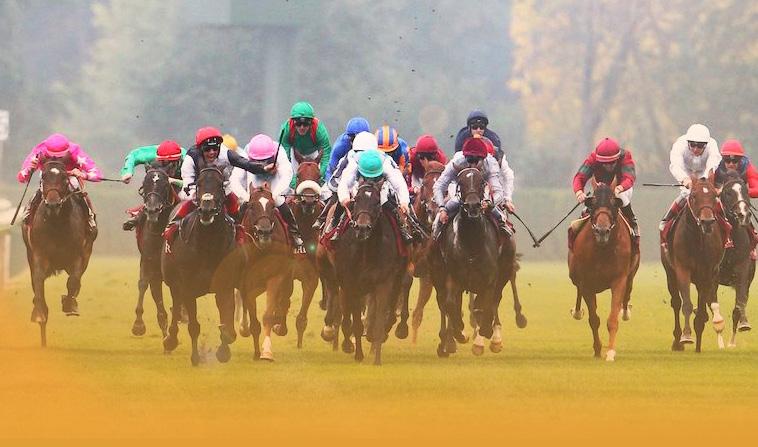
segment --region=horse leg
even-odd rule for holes
[[[137,305],[135,309],[135,313],[136,317],[131,330],[132,334],[136,336],[140,336],[144,335],[146,331],[146,327],[142,317],[144,312],[144,296],[149,285],[148,273],[144,261],[141,259],[140,266],[140,277],[138,281],[138,298]]]
[[[704,330],[705,324],[708,318],[707,305],[707,294],[703,293],[706,290],[702,290],[698,285],[697,289],[698,293],[698,301],[694,321],[694,327],[696,335],[696,345],[695,352],[701,352],[702,340],[702,334]]]
[[[675,273],[672,268],[671,268],[664,263],[664,269],[666,273],[667,282],[667,286],[670,296],[670,305],[673,311],[674,319],[674,325],[672,346],[671,347],[672,351],[683,351],[684,347],[680,340],[682,332],[680,322],[680,315],[682,304]]]
[[[407,322],[410,314],[409,309],[409,301],[410,291],[413,281],[413,275],[407,272],[405,272],[402,278],[402,281],[400,285],[400,291],[399,295],[400,303],[400,321],[397,326],[395,332],[396,337],[400,339],[405,339],[408,335],[408,324]]]
[[[261,347],[260,343],[261,325],[257,317],[257,297],[253,296],[246,296],[243,291],[243,301],[245,304],[245,308],[243,312],[247,313],[250,321],[250,332],[251,332],[254,350],[254,360],[260,360],[261,356]]]
[[[231,357],[231,352],[228,345],[232,343],[236,340],[236,333],[234,327],[234,312],[235,308],[234,295],[234,289],[218,291],[215,295],[216,304],[219,312],[219,318],[220,344],[216,352],[216,356],[220,363],[227,363]]]
[[[270,361],[274,360],[271,335],[272,329],[275,323],[275,314],[278,304],[278,290],[274,283],[275,279],[270,279],[266,285],[266,306],[263,317],[263,340],[260,358],[264,360]]]
[[[381,353],[382,345],[387,337],[387,331],[386,327],[390,312],[394,312],[395,307],[390,305],[392,300],[393,295],[397,298],[396,290],[390,285],[385,285],[374,293],[375,302],[373,317],[373,341],[372,346],[374,353],[374,365],[381,365]]]
[[[68,316],[79,316],[78,303],[76,299],[80,291],[81,285],[81,277],[83,274],[87,264],[81,259],[75,261],[71,267],[66,269],[68,275],[67,284],[67,295],[62,297],[62,302],[64,313]]]
[[[182,311],[184,308],[180,294],[176,287],[170,287],[170,290],[172,299],[171,314],[172,316],[171,323],[168,329],[168,334],[163,338],[164,352],[167,353],[171,352],[178,346],[178,324],[182,317]]]
[[[513,296],[514,304],[515,318],[517,327],[522,329],[527,326],[527,319],[522,312],[522,306],[519,299],[518,294],[516,282],[516,276],[514,272],[513,278],[510,281],[511,288]]]
[[[432,284],[431,279],[427,276],[421,276],[419,283],[419,290],[416,305],[413,312],[412,323],[412,342],[414,345],[417,343],[418,331],[423,318],[423,311],[425,306],[431,297],[432,289]]]
[[[235,289],[234,298],[235,296],[235,322],[239,323],[238,330],[241,337],[249,337],[251,334],[251,330],[250,321],[247,309],[247,305],[245,300],[242,296],[242,292],[238,289]]]
[[[288,332],[287,321],[287,317],[291,303],[291,297],[294,287],[294,278],[291,274],[287,276],[290,283],[286,284],[282,278],[274,278],[269,281],[270,286],[276,293],[276,299],[274,313],[274,322],[272,328],[273,332],[279,336],[286,336]]]
[[[499,318],[499,305],[502,299],[502,289],[500,289],[500,293],[495,301],[493,308],[494,317],[493,326],[493,333],[490,339],[490,351],[494,353],[498,353],[502,351],[502,325]]]
[[[581,307],[582,296],[579,287],[577,286],[575,306],[570,310],[572,317],[576,320],[581,320],[583,317],[583,311]]]
[[[596,294],[593,292],[583,292],[582,294],[584,298],[586,306],[587,306],[589,315],[589,323],[593,336],[593,345],[594,357],[599,358],[600,356],[602,345],[599,335],[599,331],[600,319],[597,310]]]
[[[681,297],[684,326],[680,340],[681,344],[690,344],[694,343],[692,336],[692,330],[690,326],[690,321],[694,308],[690,294],[690,289],[691,277],[689,272],[681,268],[676,270],[676,276],[677,288]]]
[[[308,271],[305,278],[301,278],[302,294],[302,298],[301,307],[298,315],[296,318],[297,340],[297,348],[301,350],[303,343],[303,337],[307,326],[308,318],[308,311],[315,293],[318,283],[318,277],[315,271]]]
[[[185,295],[184,298],[183,303],[188,315],[188,322],[187,324],[188,332],[191,338],[192,347],[191,360],[192,365],[196,366],[200,363],[201,359],[198,349],[198,338],[200,331],[200,325],[197,316],[197,304],[196,299],[197,298]]]
[[[363,300],[355,300],[351,303],[352,325],[352,334],[355,340],[355,352],[354,359],[358,362],[362,362],[364,358],[364,354],[362,348],[362,339],[364,331],[364,326],[362,318]]]
[[[46,347],[46,326],[48,318],[48,308],[45,297],[45,273],[43,268],[33,261],[30,265],[33,293],[34,293],[33,302],[33,310],[31,316],[31,321],[39,324],[40,328],[40,333],[41,347]]]
[[[157,309],[157,321],[160,329],[164,337],[166,334],[168,322],[167,323],[168,315],[164,303],[163,298],[162,279],[160,274],[155,274],[150,280],[150,290]]]
[[[628,287],[627,282],[628,279],[626,275],[614,283],[611,288],[611,307],[607,323],[607,327],[609,334],[609,340],[608,349],[606,353],[606,361],[615,361],[616,349],[616,339],[619,323],[619,315],[621,311]]]
[[[444,304],[441,299],[441,294],[437,294],[437,300],[440,313],[440,327],[439,334],[440,342],[437,348],[437,353],[439,357],[449,357],[449,352],[447,351],[448,341],[448,337],[451,338],[447,329],[447,321],[446,312]]]
[[[627,280],[627,286],[623,297],[622,304],[622,319],[625,321],[629,321],[631,318],[631,306],[629,303],[631,298],[631,294],[633,286],[633,277],[630,275]]]

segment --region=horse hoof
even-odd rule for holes
[[[268,362],[273,362],[274,360],[273,352],[268,351],[268,352],[265,351],[260,354],[260,360],[264,360]]]
[[[629,309],[623,309],[622,312],[622,320],[625,321],[629,321],[631,318],[631,310]]]
[[[683,344],[694,344],[694,340],[692,336],[690,335],[688,335],[682,334],[680,338],[680,343]]]
[[[327,342],[332,342],[334,339],[336,332],[334,327],[332,326],[324,326],[322,329],[320,334],[322,339]]]
[[[408,337],[409,333],[409,328],[407,324],[408,323],[401,323],[403,322],[399,323],[397,327],[396,326],[395,334],[398,339],[405,339]]]
[[[613,362],[615,361],[616,351],[612,349],[610,350],[608,350],[606,354],[606,361],[609,362]]]
[[[344,339],[342,345],[342,351],[345,353],[349,354],[354,352],[355,351],[355,347],[352,342],[348,339]]]
[[[580,308],[578,311],[574,308],[570,308],[570,313],[575,320],[580,320],[583,318],[584,310]]]
[[[234,331],[233,327],[229,326],[219,325],[220,335],[220,339],[223,344],[231,344],[235,342],[237,336],[235,331]]]
[[[479,356],[483,355],[484,351],[484,346],[482,345],[478,345],[474,344],[473,346],[472,344],[472,351],[473,355],[478,356]]]
[[[47,315],[42,310],[38,310],[35,306],[31,314],[31,319],[30,319],[32,323],[37,323],[42,324],[46,323],[47,319]]]
[[[523,314],[519,314],[517,315],[516,316],[516,324],[518,328],[522,329],[526,327],[527,325],[527,319]]]
[[[141,336],[145,334],[146,332],[146,327],[144,321],[140,320],[138,320],[134,322],[134,323],[131,331],[133,335],[137,336]]]
[[[361,352],[357,352],[354,358],[355,361],[359,363],[360,363],[364,360],[364,356]]]
[[[193,353],[191,356],[191,362],[193,366],[198,366],[200,362],[200,358],[199,354]]]
[[[455,341],[456,340],[448,340],[445,349],[448,354],[453,354],[457,352],[457,345]]]
[[[164,338],[163,343],[165,352],[168,353],[172,352],[178,345],[178,339],[175,337],[167,336],[169,337]]]
[[[498,342],[491,341],[489,348],[493,353],[499,353],[501,352],[503,348],[502,341]]]
[[[684,351],[684,346],[681,342],[675,341],[672,344],[671,350],[676,352],[680,351]]]
[[[226,363],[230,360],[231,356],[231,352],[229,346],[226,344],[221,344],[218,348],[216,352],[216,357],[218,361],[222,363]]]
[[[288,329],[285,322],[280,324],[277,324],[273,325],[272,330],[277,336],[286,336],[288,332]]]
[[[745,321],[740,321],[737,326],[737,331],[740,332],[747,332],[751,330],[752,328],[749,322]]]
[[[462,344],[466,344],[469,342],[470,338],[462,331],[461,332],[455,333],[454,332],[453,337],[457,343]]]
[[[249,326],[245,326],[241,325],[238,330],[240,336],[246,338],[251,336],[251,332]]]
[[[62,299],[62,309],[63,313],[67,316],[79,316],[78,303],[75,298],[69,298],[63,294]]]
[[[449,357],[449,353],[445,350],[444,344],[440,343],[437,348],[437,353],[438,357],[442,358],[446,358]]]

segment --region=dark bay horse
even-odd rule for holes
[[[479,329],[477,335],[488,338],[493,336],[497,300],[499,282],[501,252],[500,248],[498,230],[491,220],[483,203],[485,198],[485,183],[481,171],[474,167],[462,169],[456,177],[461,201],[460,210],[446,227],[439,241],[439,258],[442,262],[433,264],[431,269],[441,315],[440,340],[437,351],[439,356],[444,357],[455,351],[455,341],[463,343],[462,295],[465,290],[476,294],[473,311]],[[481,355],[483,351],[483,338],[471,348],[475,355]]]
[[[40,324],[41,346],[46,347],[46,326],[48,318],[48,308],[45,297],[45,279],[64,270],[68,274],[67,287],[67,294],[62,295],[62,310],[68,316],[79,316],[77,297],[80,291],[82,276],[88,265],[97,231],[89,229],[88,215],[82,191],[74,191],[70,183],[65,160],[49,159],[42,162],[40,201],[23,227],[23,239],[25,244],[34,294],[31,321]]]
[[[140,254],[140,278],[138,282],[138,302],[135,310],[136,318],[133,324],[132,333],[137,336],[145,335],[146,329],[145,324],[142,318],[144,297],[149,285],[157,310],[157,320],[164,337],[167,335],[167,313],[164,306],[162,285],[163,279],[161,269],[161,252],[163,248],[163,241],[162,233],[168,221],[172,208],[178,201],[178,197],[169,182],[169,177],[164,170],[156,167],[152,167],[147,170],[139,193],[143,198],[145,218],[137,225],[137,243]]]
[[[288,235],[275,210],[275,202],[268,184],[256,188],[250,184],[250,199],[245,208],[242,223],[247,239],[243,247],[244,253],[244,264],[243,273],[238,287],[244,300],[252,327],[255,359],[274,361],[271,336],[272,329],[276,323],[285,319],[289,300],[293,287],[293,266],[291,250],[288,244]],[[257,317],[257,296],[266,292],[266,305],[262,320],[264,340],[260,344],[261,325]]]
[[[696,353],[701,351],[702,335],[705,323],[708,318],[707,306],[710,305],[713,315],[712,323],[718,335],[722,332],[726,323],[720,312],[716,291],[720,264],[724,255],[724,240],[716,222],[717,192],[711,178],[692,178],[692,184],[686,207],[678,217],[671,231],[671,239],[670,250],[661,249],[661,258],[667,277],[667,283],[674,315],[674,324],[672,350],[679,351],[684,350],[684,344],[693,344],[690,320],[693,310],[693,305],[690,295],[690,284],[694,282],[698,294],[696,314],[694,321],[696,336]],[[684,317],[684,329],[680,324],[680,311]]]
[[[568,256],[569,275],[577,290],[577,301],[575,313],[579,314],[581,297],[583,297],[589,311],[589,322],[593,335],[594,357],[600,357],[602,346],[599,335],[600,318],[597,313],[596,293],[611,289],[611,307],[607,323],[609,342],[606,357],[606,361],[614,361],[616,354],[616,339],[621,309],[628,305],[635,275],[639,266],[640,254],[634,252],[629,227],[620,216],[621,201],[614,196],[613,190],[615,186],[593,181],[594,196],[586,198],[585,204],[590,211],[589,220],[578,232]]]
[[[296,319],[296,326],[298,339],[297,347],[302,348],[304,334],[308,320],[308,311],[319,282],[319,274],[316,263],[316,249],[318,244],[319,234],[318,230],[313,228],[313,224],[324,208],[324,204],[320,199],[320,169],[318,161],[300,161],[296,175],[296,194],[290,198],[289,203],[302,234],[307,252],[306,256],[297,256],[294,263],[294,278],[300,281],[302,286],[302,300],[300,309]],[[322,284],[322,295],[326,296]]]
[[[342,316],[342,328],[347,343],[351,335],[349,326],[351,322],[352,335],[355,339],[355,361],[362,361],[364,357],[361,340],[363,333],[363,323],[360,318],[365,304],[368,304],[367,327],[366,335],[374,354],[374,365],[381,365],[381,348],[394,321],[394,313],[399,295],[401,279],[407,268],[408,258],[401,252],[397,242],[397,236],[391,219],[381,206],[380,193],[383,182],[368,181],[362,180],[359,184],[350,215],[351,223],[338,241],[333,257],[334,271],[339,288],[339,298]]]
[[[197,342],[200,331],[200,325],[197,318],[197,298],[211,292],[215,294],[215,299],[220,318],[220,334],[221,344],[215,353],[219,361],[227,362],[232,355],[228,345],[235,341],[233,291],[242,269],[232,255],[236,246],[234,221],[225,212],[224,175],[217,167],[201,167],[197,180],[198,208],[183,218],[173,242],[162,251],[161,262],[164,281],[170,287],[172,298],[172,321],[163,343],[166,352],[172,352],[178,344],[178,323],[181,318],[181,307],[185,307],[189,318],[188,329],[192,342],[191,363],[198,366],[200,359]]]
[[[735,290],[735,306],[732,312],[733,329],[729,347],[736,347],[736,332],[750,331],[751,327],[746,318],[746,308],[749,295],[749,289],[755,274],[756,261],[751,258],[752,240],[752,229],[750,223],[751,214],[750,199],[747,187],[738,172],[730,169],[720,191],[720,199],[725,211],[726,216],[733,228],[731,233],[734,247],[726,250],[719,269],[719,283],[726,286],[732,286]],[[719,343],[723,342],[720,336]]]

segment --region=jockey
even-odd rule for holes
[[[605,183],[609,185],[615,180],[617,185],[614,190],[615,194],[622,202],[621,212],[631,227],[634,237],[635,247],[639,247],[640,234],[638,224],[630,203],[633,192],[633,186],[636,179],[635,166],[631,152],[622,148],[614,139],[606,137],[598,143],[596,147],[583,162],[573,179],[573,189],[578,202],[583,202],[586,198],[584,187],[592,176],[598,182]]]
[[[674,217],[678,215],[690,194],[691,180],[690,175],[700,178],[708,176],[711,172],[715,172],[721,161],[721,157],[716,140],[711,137],[708,128],[701,124],[692,124],[686,133],[678,138],[672,145],[670,156],[670,171],[676,180],[681,183],[680,194],[674,201],[664,216],[659,225],[661,244],[666,250],[667,246],[666,240]],[[725,248],[729,248],[734,245],[730,237],[729,225],[724,216],[722,211],[717,211],[716,216],[719,224],[726,235]]]
[[[315,116],[313,107],[308,102],[298,102],[292,106],[290,116],[281,126],[282,143],[292,164],[293,172],[297,172],[299,163],[295,153],[305,160],[314,160],[321,156],[320,166],[321,178],[324,179],[330,161],[331,149],[328,132],[324,124],[319,121]],[[296,179],[294,175],[290,186],[294,188]]]
[[[462,152],[456,152],[437,181],[434,186],[434,193],[435,201],[440,207],[438,214],[433,225],[433,234],[436,240],[441,233],[442,226],[447,223],[450,215],[454,215],[458,210],[460,202],[456,196],[445,202],[445,197],[448,191],[448,186],[456,181],[457,175],[463,169],[472,167],[481,169],[484,179],[488,183],[494,205],[490,210],[496,219],[500,230],[510,235],[511,231],[506,222],[505,217],[498,206],[503,200],[507,209],[512,211],[514,207],[511,200],[512,190],[504,190],[501,180],[501,169],[494,157],[488,154],[487,144],[484,138],[468,138],[464,144]]]
[[[136,165],[150,165],[155,164],[164,169],[169,178],[169,183],[174,187],[177,192],[181,190],[183,183],[181,177],[181,161],[186,154],[186,150],[182,148],[175,142],[171,140],[167,140],[158,145],[154,145],[139,147],[129,152],[125,159],[125,163],[121,170],[121,177],[123,182],[127,184],[131,182]],[[140,206],[138,211],[131,218],[124,222],[123,228],[126,232],[134,229],[138,222],[143,216],[144,206]]]
[[[340,162],[351,149],[356,135],[361,132],[370,132],[370,125],[366,119],[361,117],[354,117],[347,122],[345,132],[337,137],[332,148],[328,167],[325,173],[325,180],[329,180],[336,169]],[[327,192],[332,190],[325,188]]]
[[[391,199],[388,188],[382,186],[381,197],[381,206],[393,213],[398,224],[401,236],[406,244],[414,240],[408,229],[405,217],[409,216],[409,209],[410,201],[407,186],[400,171],[390,157],[375,149],[371,148],[362,152],[353,160],[346,167],[340,180],[338,191],[338,198],[344,209],[348,209],[352,200],[351,194],[360,176],[367,179],[375,179],[382,177],[388,181],[396,197]],[[365,133],[374,138],[374,144],[376,144],[375,136],[369,133]],[[356,145],[358,140],[356,136]]]
[[[722,144],[721,153],[722,158],[716,170],[715,179],[716,185],[722,185],[726,176],[727,170],[736,170],[748,187],[748,194],[750,198],[758,198],[758,171],[745,154],[741,143],[737,140],[727,140]]]
[[[189,149],[182,163],[181,172],[184,187],[179,195],[184,201],[171,222],[167,225],[164,235],[167,241],[171,241],[180,221],[196,208],[196,187],[195,182],[198,171],[201,165],[218,167],[224,175],[225,192],[226,196],[225,205],[227,213],[233,218],[237,216],[239,208],[238,200],[228,184],[228,180],[234,166],[253,173],[270,172],[274,169],[273,165],[264,166],[250,161],[225,147],[221,144],[223,140],[221,133],[213,127],[203,127],[196,132],[196,145]]]
[[[466,127],[460,129],[456,137],[455,148],[455,152],[460,152],[466,140],[472,137],[487,137],[492,143],[496,153],[495,158],[499,160],[503,150],[498,134],[488,128],[489,121],[487,116],[483,111],[475,110],[468,115]]]
[[[242,202],[248,202],[250,195],[248,188],[251,183],[255,187],[259,187],[266,183],[270,185],[272,195],[276,206],[288,227],[289,234],[294,244],[294,250],[296,254],[305,253],[302,236],[299,230],[294,215],[285,200],[285,195],[290,189],[290,183],[293,175],[292,166],[283,148],[278,146],[270,137],[264,134],[258,134],[252,138],[244,148],[250,160],[260,163],[265,166],[275,166],[264,173],[254,174],[239,168],[234,168],[230,178],[231,190],[239,197]]]
[[[376,129],[375,134],[377,138],[379,150],[391,157],[400,170],[408,185],[411,171],[410,158],[407,142],[399,137],[396,129],[386,125]]]
[[[443,164],[447,164],[447,158],[442,150],[438,146],[436,139],[432,135],[426,134],[418,138],[415,146],[411,148],[410,155],[411,174],[410,179],[410,188],[412,196],[419,193],[426,170],[424,160],[430,161],[433,160]]]
[[[34,171],[42,166],[47,159],[54,158],[63,158],[70,175],[69,182],[74,191],[81,191],[81,180],[96,182],[101,181],[102,175],[92,159],[81,149],[79,145],[69,141],[65,136],[57,132],[49,136],[36,146],[32,150],[23,161],[22,168],[17,175],[17,179],[21,184],[30,181]],[[42,194],[39,188],[24,210],[23,222],[28,225],[29,217],[42,199]],[[89,217],[88,223],[91,231],[96,231],[96,219],[91,201],[86,193],[82,193],[83,201],[87,209]]]

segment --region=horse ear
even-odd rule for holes
[[[269,182],[268,183],[267,181],[263,183],[262,188],[262,189],[266,189],[264,190],[270,191],[270,187]]]
[[[314,161],[319,166],[323,155],[323,149],[318,150],[318,154]]]
[[[292,152],[295,159],[298,163],[302,163],[304,161],[304,157],[293,147],[292,148]]]
[[[255,189],[253,182],[250,182],[248,186],[248,191],[251,192]]]

